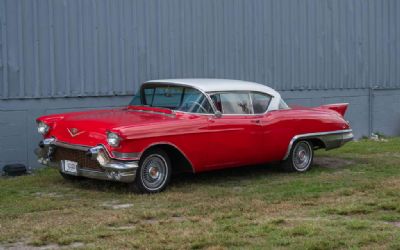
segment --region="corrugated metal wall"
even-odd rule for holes
[[[142,0],[138,1],[124,0],[0,0],[0,99],[77,96],[125,95],[134,93],[139,83],[149,79],[181,77],[210,77],[244,79],[268,84],[280,90],[364,88],[377,85],[383,88],[400,87],[400,1],[396,0],[193,0]]]

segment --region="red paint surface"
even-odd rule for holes
[[[315,108],[296,107],[292,109],[271,111],[263,115],[224,115],[218,118],[213,115],[190,114],[179,112],[174,113],[169,110],[157,108],[130,106],[125,108],[79,112],[45,116],[37,119],[51,125],[51,130],[45,137],[56,137],[59,141],[93,147],[102,144],[107,147],[113,158],[112,151],[142,153],[152,145],[163,144],[168,144],[177,148],[188,158],[196,172],[222,168],[282,160],[285,154],[291,139],[299,134],[334,131],[348,129],[349,125],[342,117],[347,107],[336,105],[327,105]],[[109,147],[106,141],[106,131],[117,132],[123,139],[119,148]],[[72,136],[68,130],[74,128],[80,131],[78,135]]]

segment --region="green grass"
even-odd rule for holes
[[[172,185],[163,193],[154,195],[139,195],[128,193],[123,184],[87,180],[72,183],[64,180],[54,169],[37,170],[34,175],[0,180],[0,247],[15,244],[38,246],[61,246],[103,249],[113,248],[126,249],[138,248],[159,249],[224,249],[229,248],[276,249],[330,249],[334,248],[371,249],[400,249],[400,138],[392,138],[385,142],[377,142],[365,140],[350,143],[337,150],[316,152],[317,165],[306,174],[282,173],[277,166],[256,166],[206,173],[193,176],[186,175],[174,177]],[[131,204],[125,208],[113,209],[112,204]],[[82,245],[70,245],[78,242]]]

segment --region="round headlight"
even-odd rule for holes
[[[110,146],[114,147],[118,147],[120,143],[120,139],[121,140],[119,136],[116,133],[110,132],[107,135],[107,142]]]
[[[50,127],[46,124],[43,122],[39,122],[38,125],[38,133],[44,135],[48,133],[50,129]]]

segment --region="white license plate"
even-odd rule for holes
[[[63,172],[71,174],[75,174],[76,176],[77,172],[77,169],[78,163],[73,161],[66,160],[62,161],[63,171]]]

